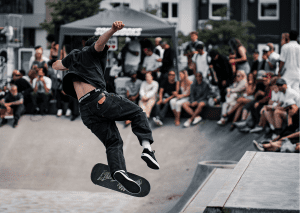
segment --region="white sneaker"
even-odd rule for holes
[[[57,114],[58,117],[62,116],[62,111],[63,113],[62,109],[58,109]]]
[[[161,126],[163,125],[163,122],[158,118],[156,118],[156,125]]]
[[[189,118],[183,125],[183,126],[187,128],[188,127],[190,127],[191,122]]]
[[[274,133],[271,138],[273,140],[279,136]]]
[[[259,132],[263,130],[263,127],[259,126],[256,126],[256,127],[252,129],[248,132],[253,133]]]
[[[196,116],[198,117],[195,117],[193,122],[191,123],[194,125],[195,125],[201,121],[202,119],[202,117],[200,116]]]
[[[69,117],[71,114],[71,110],[69,109],[67,109],[65,116]]]
[[[217,123],[219,125],[223,125],[223,122],[226,120],[222,117]]]

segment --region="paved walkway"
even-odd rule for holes
[[[137,198],[117,193],[95,185],[90,180],[90,173],[93,166],[98,162],[107,163],[104,146],[83,124],[80,118],[72,122],[65,117],[59,118],[49,115],[45,117],[25,115],[21,119],[17,128],[13,129],[10,123],[0,129],[0,212],[123,212],[127,213],[140,212],[146,213],[165,212],[171,209],[186,190],[193,176],[198,162],[206,160],[232,160],[239,161],[245,152],[254,150],[251,140],[261,138],[259,134],[243,134],[235,130],[229,133],[229,125],[220,128],[215,121],[204,120],[197,125],[186,129],[174,125],[172,118],[166,118],[164,127],[153,127],[153,136],[155,141],[152,147],[156,152],[156,156],[161,167],[159,171],[151,170],[140,157],[142,150],[130,127],[124,129],[122,123],[118,121],[117,125],[124,141],[124,152],[128,171],[145,177],[151,183],[151,192],[147,197]]]

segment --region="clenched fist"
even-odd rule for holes
[[[125,25],[125,23],[124,25],[122,21],[115,21],[112,26],[112,30],[117,31],[122,29]]]

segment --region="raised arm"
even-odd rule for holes
[[[123,21],[118,21],[114,22],[110,30],[109,30],[99,37],[100,38],[96,41],[95,46],[95,50],[98,52],[102,51],[104,49],[105,45],[112,35],[117,31],[122,29],[122,28],[126,25],[121,22]]]

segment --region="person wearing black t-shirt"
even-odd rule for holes
[[[120,21],[115,21],[109,30],[99,37],[93,37],[88,40],[82,50],[74,49],[62,60],[58,60],[53,64],[53,68],[57,70],[69,70],[63,80],[63,89],[65,93],[79,100],[79,105],[81,117],[84,124],[102,141],[106,148],[107,160],[112,178],[124,186],[125,189],[131,193],[139,193],[141,189],[139,185],[133,180],[128,177],[123,152],[123,142],[115,122],[117,119],[119,121],[132,120],[132,132],[138,137],[140,144],[144,148],[141,158],[145,160],[148,166],[153,169],[159,169],[159,165],[156,160],[150,145],[153,143],[152,133],[146,115],[140,107],[127,99],[113,93],[109,93],[105,90],[106,86],[104,76],[106,65],[108,47],[106,44],[110,37],[117,31],[122,29],[125,25]]]
[[[174,63],[174,59],[175,55],[174,51],[166,41],[161,41],[160,45],[164,50],[163,58],[157,59],[158,62],[162,62],[162,67],[161,65],[160,70],[161,74],[159,80],[159,84],[160,84],[165,80],[167,80],[168,76],[167,78],[168,73],[173,67]]]
[[[159,99],[156,103],[155,108],[155,117],[153,117],[154,122],[159,126],[162,126],[163,124],[162,120],[163,120],[169,108],[170,104],[170,100],[175,97],[176,94],[178,94],[179,88],[179,81],[176,82],[175,79],[175,72],[171,70],[171,71],[168,72],[168,79],[163,82],[160,87],[159,92]]]
[[[20,93],[18,93],[18,89],[17,86],[12,84],[8,94],[1,100],[0,101],[1,108],[0,109],[0,115],[2,119],[2,121],[0,125],[0,127],[6,124],[8,120],[3,117],[6,115],[4,114],[12,112],[10,111],[13,110],[14,120],[13,127],[15,128],[18,124],[19,118],[20,120],[21,115],[24,110],[23,99],[23,95]]]

